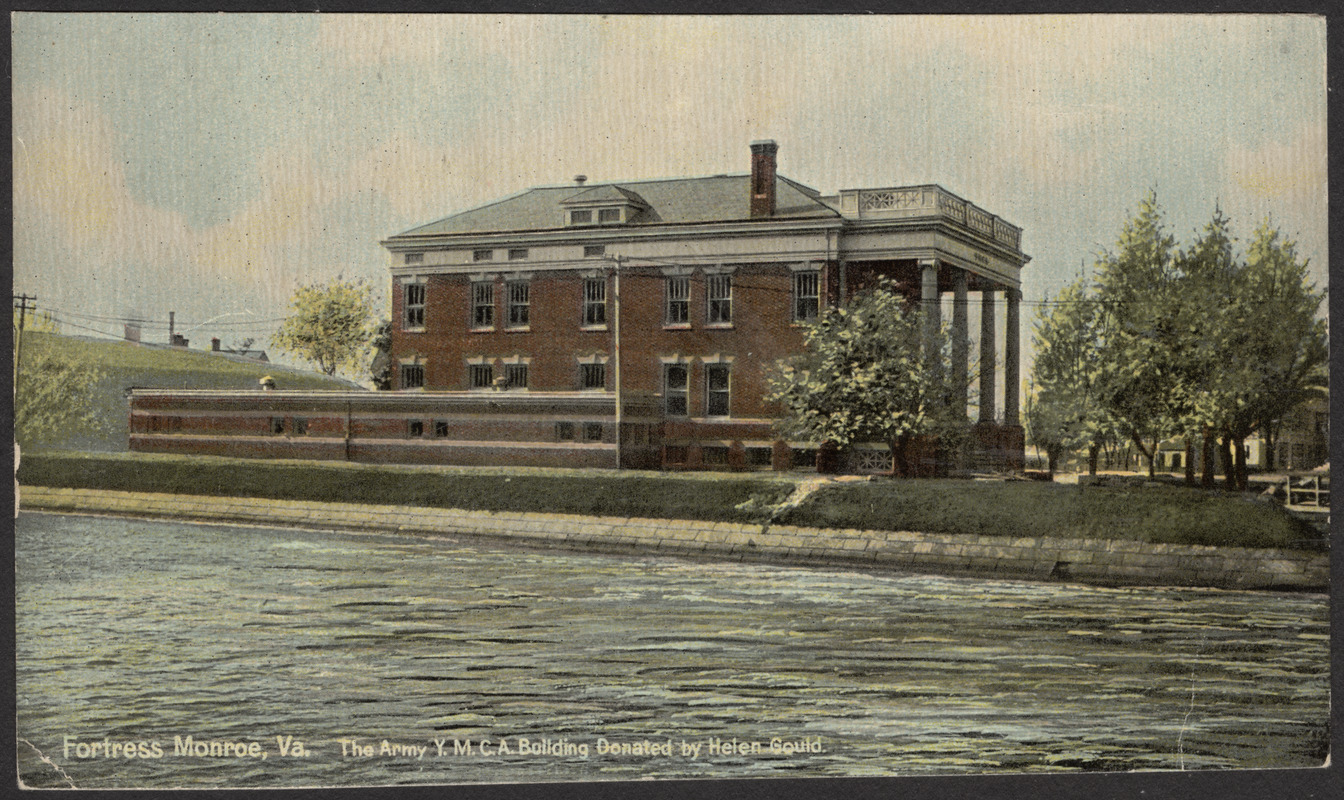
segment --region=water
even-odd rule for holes
[[[24,514],[16,529],[18,767],[25,784],[41,787],[287,786],[685,778],[910,775],[1083,770],[1158,770],[1320,766],[1325,756],[1329,690],[1326,596],[1150,588],[1118,589],[543,552],[433,539]],[[180,754],[186,738],[243,744],[244,756]],[[626,751],[598,753],[599,740],[628,746]],[[106,740],[118,747],[114,758],[92,749]]]

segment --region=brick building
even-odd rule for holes
[[[393,392],[332,394],[292,392],[246,393],[136,392],[132,397],[132,450],[451,464],[572,465],[688,469],[783,469],[813,463],[818,442],[780,442],[771,423],[779,410],[766,401],[766,373],[775,362],[802,349],[804,323],[882,278],[937,313],[949,294],[955,370],[968,380],[970,292],[980,294],[979,404],[972,439],[979,467],[1022,468],[1022,431],[1018,424],[1020,271],[1029,259],[1020,250],[1020,229],[935,185],[842,190],[830,197],[776,173],[776,143],[752,142],[749,173],[694,178],[589,184],[581,175],[570,185],[535,188],[390,237],[383,242],[391,259]],[[839,469],[882,472],[891,466],[885,444],[854,448]],[[1002,346],[996,339],[995,308],[1002,305],[1006,319]]]
[[[844,190],[830,197],[778,174],[774,141],[752,142],[750,172],[712,177],[589,184],[581,175],[570,185],[534,188],[385,239],[392,263],[394,386],[402,391],[635,392],[661,398],[664,466],[779,465],[771,423],[778,410],[765,401],[767,369],[802,347],[802,324],[880,278],[890,278],[910,296],[930,303],[950,292],[957,364],[965,371],[968,356],[967,308],[970,291],[980,294],[982,314],[979,440],[1020,452],[1018,420],[1019,272],[1029,259],[1020,251],[1020,229],[935,185]],[[994,333],[995,305],[1005,306],[1007,335],[1000,349]],[[994,392],[997,364],[1002,364],[1006,388],[1000,405]]]

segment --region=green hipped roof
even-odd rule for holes
[[[398,236],[482,233],[566,228],[563,203],[570,200],[584,202],[609,196],[614,200],[636,197],[649,207],[630,220],[630,225],[729,222],[750,220],[749,174],[708,177],[628,182],[581,186],[576,185],[533,188],[512,196],[404,232]],[[832,218],[840,215],[820,201],[818,192],[779,175],[776,180],[776,211],[772,218]]]

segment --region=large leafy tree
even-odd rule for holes
[[[1101,403],[1121,431],[1148,461],[1150,476],[1155,474],[1157,448],[1161,441],[1177,432],[1179,415],[1171,403],[1182,395],[1171,393],[1170,381],[1180,366],[1172,359],[1181,336],[1180,322],[1167,301],[1176,292],[1175,239],[1166,232],[1155,192],[1150,191],[1140,203],[1136,216],[1126,223],[1114,253],[1105,253],[1097,265],[1098,334],[1100,375],[1097,385]]]
[[[1238,351],[1233,356],[1239,381],[1245,386],[1243,397],[1229,423],[1229,432],[1242,454],[1241,440],[1259,430],[1267,446],[1267,466],[1272,468],[1279,419],[1307,399],[1324,396],[1327,390],[1328,349],[1326,323],[1318,314],[1325,295],[1310,279],[1307,260],[1298,260],[1293,243],[1284,239],[1280,231],[1263,222],[1254,233],[1238,283],[1238,293],[1231,307],[1241,332]],[[1245,488],[1245,466],[1243,461],[1237,471],[1237,483]]]
[[[911,475],[909,456],[912,439],[923,434],[944,435],[943,445],[965,428],[964,418],[956,425],[949,410],[959,405],[946,402],[950,392],[959,390],[948,385],[948,338],[941,334],[927,347],[922,316],[887,285],[856,295],[847,306],[827,309],[806,331],[804,352],[790,361],[781,362],[770,376],[770,399],[784,406],[779,426],[784,435],[815,441],[829,441],[842,449],[858,442],[879,441],[887,443],[892,453],[894,474]]]
[[[1085,280],[1081,278],[1060,291],[1052,302],[1048,296],[1038,312],[1033,339],[1035,352],[1032,386],[1027,398],[1026,419],[1034,443],[1046,451],[1049,471],[1054,474],[1060,457],[1086,448],[1090,473],[1095,474],[1099,449],[1111,434],[1113,426],[1099,399],[1098,322],[1099,304],[1089,296]]]
[[[1245,402],[1248,389],[1242,372],[1244,344],[1247,334],[1239,313],[1239,303],[1245,288],[1241,285],[1242,267],[1236,255],[1229,221],[1216,206],[1213,216],[1192,246],[1176,255],[1177,278],[1161,303],[1173,321],[1174,338],[1167,343],[1168,387],[1174,427],[1185,439],[1189,456],[1194,441],[1202,442],[1205,486],[1213,485],[1213,439],[1221,433],[1225,462],[1233,444],[1228,432],[1232,417]],[[1187,478],[1193,482],[1192,459],[1187,459]]]
[[[299,288],[291,298],[291,312],[271,339],[272,345],[317,365],[321,372],[334,376],[338,370],[357,375],[367,362],[371,342],[375,334],[375,314],[371,287],[362,280],[350,281],[339,278],[325,285],[306,285]]]

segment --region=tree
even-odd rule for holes
[[[940,335],[932,348],[925,349],[922,314],[911,308],[888,284],[855,296],[848,306],[828,308],[806,331],[804,352],[790,361],[780,362],[769,376],[769,400],[781,403],[784,411],[778,424],[783,435],[814,441],[830,441],[841,449],[863,441],[883,441],[891,450],[894,474],[911,475],[910,443],[917,435],[964,435],[965,418],[957,425],[949,411],[958,405],[946,402],[954,388],[948,385],[947,336]]]
[[[1098,452],[1114,428],[1098,397],[1098,304],[1089,298],[1085,281],[1081,278],[1060,291],[1052,303],[1048,297],[1038,313],[1033,339],[1035,352],[1032,387],[1027,397],[1026,420],[1034,443],[1046,451],[1049,471],[1053,476],[1061,457],[1084,448],[1088,451],[1089,474],[1096,474]]]
[[[292,313],[271,338],[272,346],[294,354],[317,365],[320,371],[330,376],[341,370],[355,374],[367,360],[371,340],[374,336],[372,290],[364,281],[346,281],[339,278],[326,285],[305,285],[296,290],[291,300]]]
[[[15,441],[26,450],[69,438],[72,431],[92,435],[108,425],[97,409],[97,387],[104,376],[100,370],[89,365],[69,362],[49,353],[38,352],[23,359],[16,392],[14,411]]]
[[[1233,415],[1244,402],[1247,388],[1242,368],[1246,361],[1241,356],[1247,334],[1238,311],[1245,287],[1241,286],[1242,266],[1236,256],[1229,221],[1216,205],[1213,216],[1193,246],[1175,256],[1177,277],[1163,305],[1174,322],[1175,338],[1166,343],[1170,402],[1175,427],[1186,439],[1188,456],[1192,455],[1191,441],[1202,441],[1203,485],[1213,487],[1213,438],[1221,433],[1225,464],[1230,464],[1233,444],[1229,431]],[[1193,483],[1192,459],[1187,457],[1187,481]],[[1237,452],[1243,452],[1238,441]]]
[[[1278,420],[1302,402],[1327,393],[1328,341],[1325,320],[1317,316],[1326,293],[1317,289],[1309,277],[1307,260],[1298,261],[1293,243],[1282,238],[1281,232],[1265,222],[1256,229],[1238,283],[1238,297],[1233,307],[1239,329],[1244,333],[1238,360],[1239,379],[1247,386],[1243,403],[1230,421],[1230,432],[1240,446],[1240,440],[1258,430],[1266,442],[1266,466],[1272,470]],[[1238,470],[1237,481],[1243,490],[1246,484],[1244,462]]]
[[[1141,202],[1136,216],[1126,223],[1114,254],[1105,253],[1097,266],[1097,300],[1101,310],[1098,327],[1100,373],[1097,385],[1102,405],[1118,427],[1148,461],[1150,478],[1155,476],[1157,449],[1160,442],[1177,431],[1177,416],[1171,406],[1170,380],[1177,366],[1172,361],[1173,343],[1180,339],[1179,323],[1166,303],[1175,290],[1176,277],[1173,261],[1174,238],[1165,232],[1155,192],[1150,191]]]

